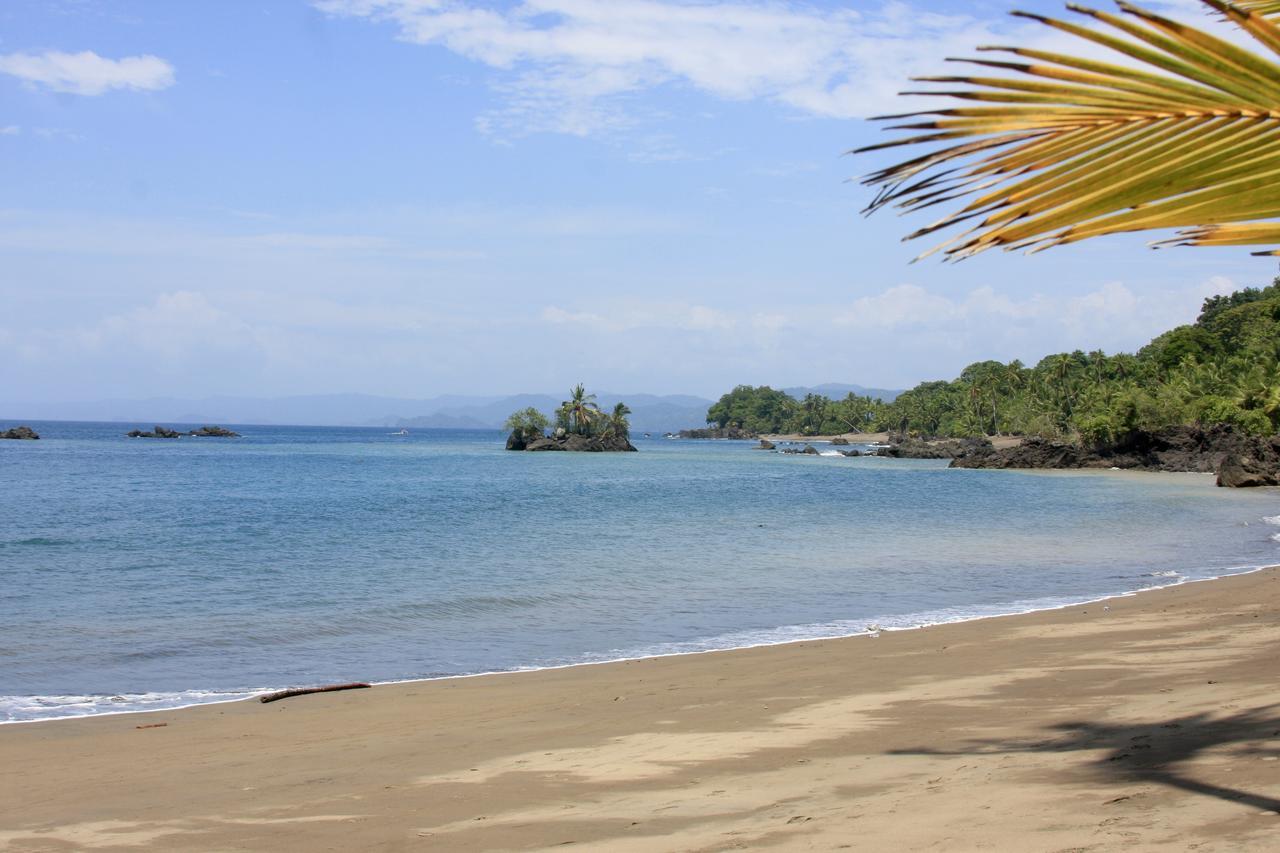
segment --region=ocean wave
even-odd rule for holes
[[[1166,570],[1164,571],[1159,571],[1151,572],[1146,575],[1147,577],[1166,578],[1184,578],[1183,574],[1174,570]]]
[[[1268,524],[1280,526],[1280,514],[1275,516],[1263,517],[1262,520],[1263,522]]]
[[[265,692],[261,689],[248,690],[189,690],[185,691],[108,694],[19,695],[0,696],[0,724],[65,718],[175,709],[195,705],[239,700]]]

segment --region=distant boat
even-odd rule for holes
[[[402,428],[397,432],[392,434],[399,436],[405,436],[409,435],[409,430]]]

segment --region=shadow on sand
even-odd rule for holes
[[[1048,753],[1106,749],[1108,753],[1093,763],[1096,772],[1123,781],[1157,784],[1273,812],[1280,812],[1280,799],[1199,780],[1191,775],[1185,764],[1207,750],[1235,745],[1227,754],[1240,758],[1280,758],[1280,716],[1276,715],[1277,704],[1220,717],[1200,713],[1157,723],[1113,725],[1091,722],[1066,722],[1051,727],[1061,735],[1045,741],[1032,742],[989,739],[974,741],[971,749],[958,750],[906,749],[893,750],[893,754],[952,755],[1018,753]]]

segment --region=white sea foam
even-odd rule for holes
[[[1265,517],[1261,518],[1263,522],[1268,524],[1280,526],[1280,514],[1275,516]]]
[[[1164,571],[1159,571],[1148,573],[1147,577],[1170,578],[1182,578],[1185,576],[1181,573],[1174,570],[1166,570]]]
[[[19,695],[0,696],[0,724],[52,719],[150,711],[170,710],[195,705],[239,700],[263,692],[259,690],[225,691],[204,690],[115,694]]]

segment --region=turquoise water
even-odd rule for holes
[[[129,440],[122,435],[133,425],[46,423],[39,442],[0,442],[0,720],[23,720],[208,702],[280,686],[360,679],[382,681],[526,668],[860,633],[870,624],[903,627],[1040,608],[1280,562],[1280,492],[1216,490],[1206,476],[948,470],[943,462],[791,456],[753,451],[749,443],[643,440],[635,454],[507,453],[497,431],[422,431],[395,437],[385,429],[239,427],[243,439]]]

